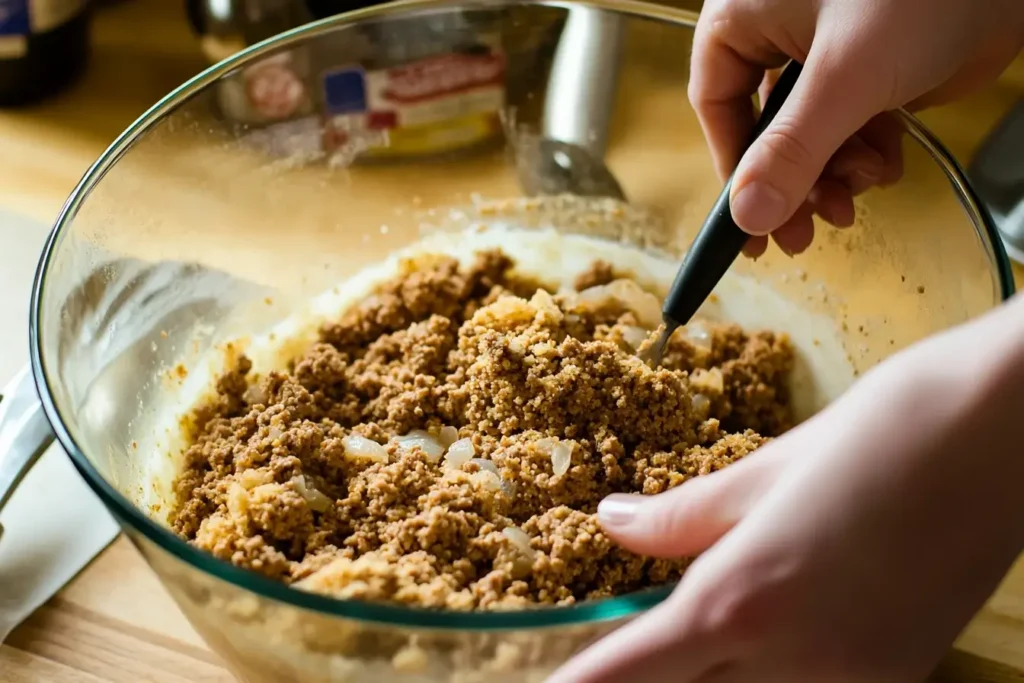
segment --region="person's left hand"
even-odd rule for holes
[[[552,676],[548,683],[900,683],[925,679],[996,585],[1024,546],[1024,518],[1019,491],[1024,472],[1024,422],[1018,417],[1024,400],[1024,353],[1018,336],[1024,327],[1024,301],[1019,300],[988,316],[898,355],[867,375],[829,409],[738,463],[655,497],[615,496],[603,501],[598,512],[605,530],[630,550],[653,556],[684,557],[710,549],[697,559],[669,599],[575,658]]]

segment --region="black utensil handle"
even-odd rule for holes
[[[733,181],[730,177],[688,251],[663,306],[663,315],[667,323],[686,324],[704,302],[741,252],[749,237],[733,220],[730,205],[730,195]],[[802,64],[792,60],[785,69],[766,100],[748,146],[761,135],[778,113],[797,81],[802,70]]]
[[[802,71],[802,64],[796,61],[791,61],[785,68],[774,86],[765,102],[748,145],[752,144],[765,130],[781,109],[796,83]]]

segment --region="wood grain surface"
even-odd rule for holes
[[[132,0],[101,9],[95,29],[95,50],[86,79],[64,96],[34,108],[0,113],[0,206],[50,222],[66,196],[88,166],[112,139],[151,103],[204,66],[196,42],[187,30],[181,4],[162,0]],[[121,537],[67,587],[12,634],[0,650],[0,683],[137,683],[144,680],[156,683],[226,683],[232,679],[185,621],[171,600],[130,544]],[[969,627],[933,679],[947,683],[1024,683],[1024,566],[1017,567]],[[925,120],[961,159],[967,159],[990,127],[1024,91],[1024,64],[1018,64],[997,84],[959,104],[926,114]]]

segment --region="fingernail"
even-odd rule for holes
[[[881,175],[868,171],[858,170],[850,175],[848,185],[852,194],[859,195],[880,184],[881,180]]]
[[[816,208],[816,213],[825,221],[834,226],[836,226],[836,220],[834,212],[832,211],[830,207],[823,205],[818,205]]]
[[[760,235],[768,234],[780,226],[786,220],[786,200],[779,190],[763,182],[752,182],[738,191],[731,201],[731,209],[737,224],[743,229],[751,234]]]
[[[881,179],[881,174],[873,170],[861,169],[857,169],[854,173],[855,177],[864,182],[873,184],[879,182]]]
[[[642,496],[630,494],[610,494],[601,501],[598,506],[598,517],[602,526],[613,527],[629,526],[635,517],[636,510],[642,500]]]

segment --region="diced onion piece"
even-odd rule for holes
[[[469,461],[478,466],[481,470],[488,471],[497,476],[499,475],[499,471],[494,462],[483,458],[474,458]]]
[[[612,296],[606,285],[598,285],[582,290],[576,295],[576,299],[580,302],[592,303],[599,304],[607,302]]]
[[[474,458],[468,461],[475,464],[481,469],[473,475],[473,479],[485,487],[494,490],[501,490],[507,492],[497,467],[492,461],[481,458]]]
[[[297,475],[291,480],[299,494],[305,499],[311,509],[318,512],[323,512],[330,508],[333,504],[332,500],[316,488],[309,485],[307,481],[303,475]]]
[[[474,463],[481,469],[473,475],[474,480],[480,483],[486,487],[495,490],[500,490],[507,496],[511,498],[515,495],[516,487],[514,482],[503,480],[497,467],[492,461],[481,458],[474,458],[468,462]]]
[[[502,482],[500,476],[488,470],[481,470],[473,474],[473,479],[484,487],[495,491],[502,490]]]
[[[448,469],[459,469],[473,458],[475,454],[475,448],[470,438],[456,440],[449,448],[445,458],[445,467]]]
[[[553,446],[551,453],[551,458],[554,476],[561,476],[565,474],[569,471],[571,464],[571,457],[573,450],[572,444],[560,441]]]
[[[638,322],[643,326],[654,330],[661,322],[661,304],[657,298],[632,280],[624,279],[619,279],[605,285],[601,285],[589,288],[579,293],[579,298],[581,302],[599,305],[611,299],[617,300],[620,304],[629,309],[637,316]]]
[[[525,354],[526,349],[523,343],[516,337],[512,337],[508,342],[508,349],[514,354],[520,356]]]
[[[554,446],[558,443],[557,439],[550,437],[544,437],[534,442],[533,446],[542,453],[550,455],[552,453]]]
[[[459,439],[458,433],[458,429],[452,426],[443,426],[439,433],[439,440],[442,446],[447,449],[448,448]]]
[[[342,439],[342,443],[345,449],[345,455],[354,459],[367,459],[375,462],[388,463],[388,454],[385,447],[372,440],[366,438],[355,434],[350,434]]]
[[[658,298],[645,290],[632,280],[620,279],[609,283],[608,287],[616,298],[636,314],[638,321],[641,325],[652,329],[656,327],[662,322],[661,303]]]
[[[622,330],[622,338],[627,344],[635,350],[638,350],[643,343],[651,336],[650,333],[642,328],[633,326],[625,326]]]
[[[707,327],[701,322],[692,322],[685,327],[685,332],[688,339],[693,345],[710,351],[712,347],[711,334]]]
[[[705,394],[697,393],[692,395],[691,400],[692,406],[695,412],[702,417],[706,417],[710,411],[710,399]]]
[[[503,528],[502,533],[519,552],[528,557],[532,558],[535,552],[531,545],[531,539],[529,535],[519,527],[513,526]]]
[[[721,371],[718,367],[714,367],[707,370],[698,369],[693,372],[691,379],[691,383],[697,387],[708,390],[712,393],[720,394],[724,392],[724,379]]]
[[[445,449],[438,439],[434,437],[427,432],[422,430],[414,430],[404,436],[396,437],[394,440],[402,450],[410,450],[417,447],[426,455],[429,461],[433,462],[437,462],[443,454]]]
[[[252,405],[260,404],[265,405],[267,401],[267,397],[261,386],[257,384],[250,384],[246,390],[243,397],[247,404]]]
[[[272,441],[276,441],[282,437],[284,433],[282,429],[277,425],[273,425],[270,429],[268,434],[268,438]]]

